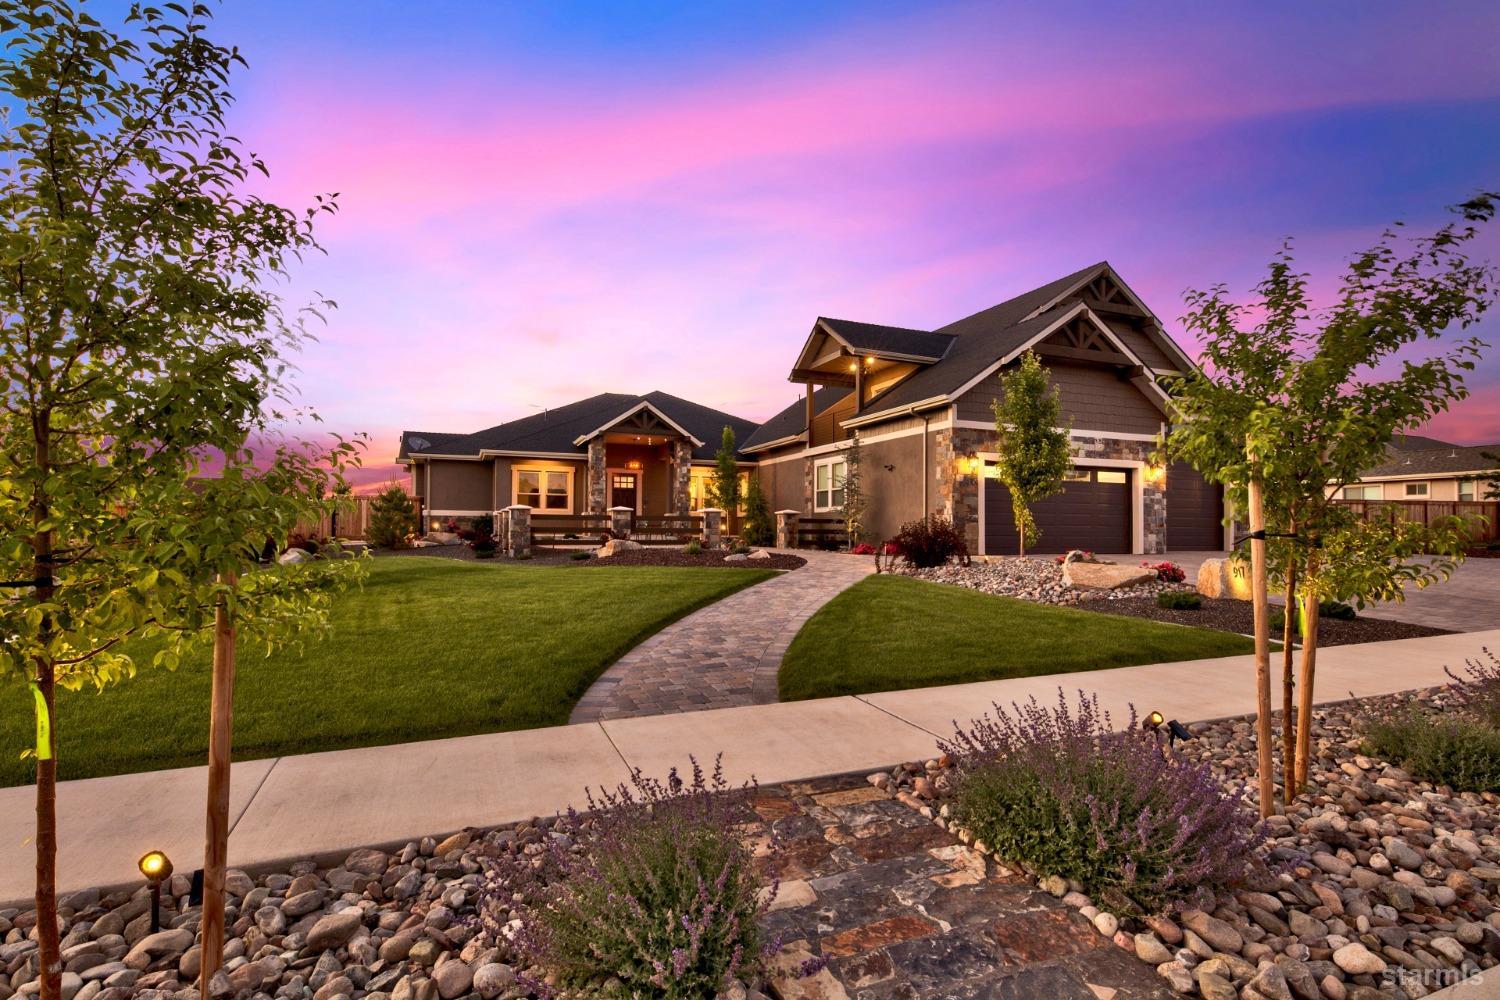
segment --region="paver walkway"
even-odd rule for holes
[[[340,860],[355,847],[393,845],[470,826],[488,827],[554,813],[584,800],[584,790],[627,781],[633,767],[657,776],[694,754],[706,762],[721,751],[727,779],[735,783],[755,776],[763,785],[884,768],[933,755],[936,737],[951,735],[954,720],[969,721],[995,702],[1055,698],[1058,687],[1098,692],[1102,706],[1123,721],[1129,704],[1188,722],[1252,712],[1255,696],[1253,656],[1219,658],[638,718],[239,762],[233,765],[229,862],[241,868],[312,856]],[[207,768],[199,767],[62,782],[59,787],[59,885],[63,891],[138,881],[135,862],[148,849],[164,849],[184,873],[200,866]],[[1317,693],[1322,701],[1381,694],[1447,683],[1444,666],[1460,664],[1485,645],[1500,649],[1500,629],[1331,648],[1319,652]],[[30,895],[34,791],[26,786],[0,789],[0,908]]]
[[[790,642],[809,617],[840,592],[874,571],[873,558],[844,554],[799,550],[807,565],[731,595],[661,630],[618,660],[585,693],[573,710],[569,722],[577,723],[770,703],[777,701],[777,673]]]
[[[1164,1000],[1176,996],[1150,968],[1100,935],[1082,914],[995,864],[855,775],[787,784],[760,790],[752,804],[759,821],[750,828],[751,837],[775,836],[780,848],[773,859],[782,884],[766,920],[768,932],[780,936],[784,949],[777,966],[784,971],[807,957],[827,958],[827,967],[809,979],[775,978],[775,994],[829,1000],[911,1000],[925,998],[1088,1000]]]

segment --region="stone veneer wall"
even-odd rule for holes
[[[591,439],[588,444],[587,477],[588,512],[596,513],[605,512],[607,492],[606,444],[602,435]]]
[[[690,492],[691,464],[693,445],[688,441],[678,439],[674,443],[672,510],[679,515],[686,515],[690,513]]]

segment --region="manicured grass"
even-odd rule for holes
[[[430,558],[375,559],[365,587],[337,598],[331,635],[298,654],[241,648],[234,711],[235,756],[244,759],[565,724],[574,703],[607,666],[645,637],[696,609],[774,574],[738,568],[610,567],[571,568],[508,564],[477,564]],[[110,689],[60,693],[56,724],[62,778],[74,778],[198,764],[205,762],[210,677],[207,651],[175,672],[144,670],[136,677]],[[17,757],[34,738],[31,694],[21,687],[0,688],[0,786],[33,781],[33,766]]]
[[[781,700],[794,700],[1211,657],[1253,652],[1252,640],[1231,634],[1037,604],[898,576],[881,575],[867,578],[833,599],[813,616],[794,639],[778,675]]]

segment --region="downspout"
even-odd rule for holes
[[[928,494],[928,476],[929,468],[928,439],[929,433],[928,428],[930,417],[924,412],[922,418],[923,422],[922,445],[922,515],[925,519],[929,513]]]

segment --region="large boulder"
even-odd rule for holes
[[[1251,600],[1251,590],[1249,566],[1247,561],[1235,559],[1208,559],[1199,567],[1196,583],[1197,590],[1203,597],[1242,600]]]
[[[429,531],[424,539],[443,546],[457,545],[461,544],[462,540],[457,533],[453,532],[439,531]]]
[[[596,558],[607,558],[619,552],[642,549],[644,547],[640,543],[627,539],[610,539],[595,552]]]
[[[1063,565],[1063,584],[1069,588],[1089,590],[1103,590],[1124,588],[1151,582],[1157,578],[1156,570],[1146,567],[1134,567],[1104,562],[1074,561]]]
[[[311,561],[313,557],[307,552],[300,548],[290,548],[284,552],[278,557],[277,562],[281,565],[295,565],[305,563]]]

